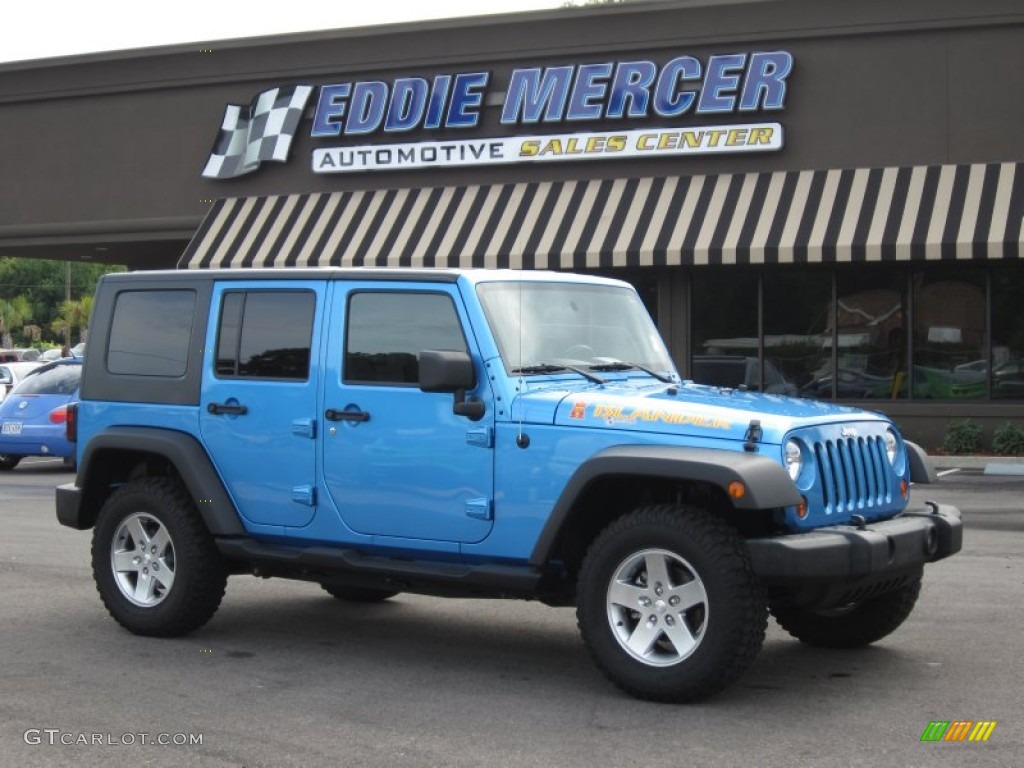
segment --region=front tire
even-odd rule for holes
[[[771,606],[771,612],[779,625],[795,638],[808,645],[825,648],[846,649],[863,647],[879,640],[895,631],[909,616],[914,608],[921,589],[921,576],[917,576],[905,585],[895,590],[861,602],[829,610],[817,611],[783,604]]]
[[[0,471],[9,471],[15,469],[20,462],[22,457],[17,455],[0,454]]]
[[[138,635],[167,637],[183,635],[204,625],[216,611],[226,590],[227,572],[221,557],[193,502],[181,485],[167,478],[148,478],[126,483],[107,499],[100,512],[92,541],[92,564],[95,582],[101,598],[112,617],[126,629]]]
[[[612,522],[591,544],[579,574],[576,615],[583,640],[595,664],[617,686],[638,698],[669,702],[697,701],[719,692],[737,680],[752,663],[763,643],[768,614],[763,589],[753,571],[745,544],[735,530],[703,509],[669,505],[641,508]]]

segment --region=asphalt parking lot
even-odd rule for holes
[[[571,610],[517,602],[489,602],[401,596],[382,605],[345,605],[326,596],[314,585],[233,576],[220,611],[205,628],[183,639],[159,640],[131,636],[108,618],[91,583],[88,534],[60,527],[53,516],[53,487],[73,477],[59,463],[33,460],[0,475],[0,760],[2,766],[589,766],[1013,766],[1024,752],[1024,708],[1019,688],[1024,672],[1024,615],[1019,609],[1024,578],[1024,478],[961,472],[945,475],[937,486],[915,488],[915,497],[956,504],[963,509],[966,528],[964,552],[928,569],[919,607],[900,631],[867,650],[831,652],[803,647],[772,623],[764,649],[752,669],[736,686],[709,702],[684,707],[632,701],[605,682],[586,659]],[[921,742],[930,721],[996,721],[986,743]]]

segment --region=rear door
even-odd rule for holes
[[[316,464],[318,361],[319,338],[326,290],[323,283],[288,281],[255,281],[218,284],[213,294],[208,345],[212,350],[212,366],[205,370],[199,423],[203,439],[226,486],[242,516],[250,523],[290,527],[307,525],[316,512]]]

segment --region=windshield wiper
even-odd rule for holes
[[[597,364],[589,366],[590,370],[599,371],[623,371],[633,369],[639,370],[651,376],[664,383],[674,383],[672,379],[664,375],[642,365],[635,363],[620,361],[609,361],[609,362]]]
[[[553,373],[566,370],[574,372],[597,384],[606,384],[605,380],[583,369],[574,366],[558,364],[540,363],[538,364],[524,366],[512,369],[512,373],[521,374],[536,374]]]

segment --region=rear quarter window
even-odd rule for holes
[[[113,313],[106,361],[108,373],[160,377],[179,377],[186,374],[197,293],[190,290],[138,290],[118,293]]]

